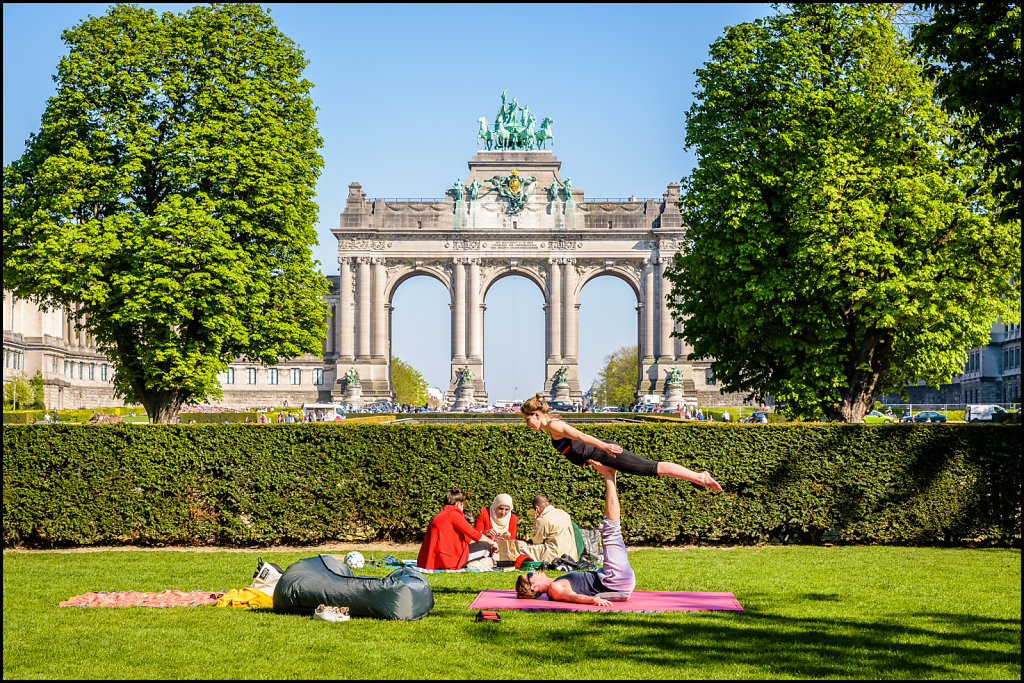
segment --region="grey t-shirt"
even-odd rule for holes
[[[595,596],[599,594],[608,592],[609,590],[601,581],[598,572],[594,571],[572,571],[554,580],[555,581],[568,581],[573,591],[579,595]]]

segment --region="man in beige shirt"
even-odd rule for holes
[[[537,561],[550,562],[564,554],[578,561],[576,540],[571,519],[568,513],[551,505],[547,497],[542,494],[535,497],[533,501],[534,516],[533,535],[531,544],[520,541],[520,550]]]

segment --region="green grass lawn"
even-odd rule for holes
[[[220,590],[247,586],[255,569],[257,554],[241,552],[111,551],[85,553],[5,553],[3,564],[3,678],[124,679],[234,678],[633,679],[700,678],[936,678],[1021,679],[1021,559],[1019,550],[777,546],[733,549],[642,550],[631,553],[641,590],[732,591],[745,612],[661,613],[560,613],[502,612],[503,623],[476,623],[467,607],[480,589],[511,589],[516,573],[429,574],[437,606],[426,618],[412,622],[388,622],[366,619],[331,624],[264,610],[233,608],[58,608],[56,603],[89,590]],[[284,567],[314,551],[267,553],[263,557]],[[382,574],[386,571],[367,569],[357,573]]]

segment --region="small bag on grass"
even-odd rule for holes
[[[257,569],[253,576],[253,580],[250,587],[261,591],[272,597],[278,581],[285,572],[276,563],[268,562],[264,562],[262,558],[258,558],[258,562]]]

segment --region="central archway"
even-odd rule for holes
[[[501,400],[522,400],[543,389],[545,352],[544,345],[544,298],[542,289],[527,277],[510,271],[494,278],[485,291],[484,340],[484,368],[489,404]],[[503,340],[502,348],[511,346],[511,352],[501,356],[497,350],[497,340]]]

